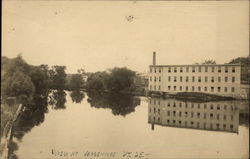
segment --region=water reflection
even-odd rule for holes
[[[54,90],[50,96],[49,97],[49,104],[52,105],[53,110],[54,109],[64,109],[67,107],[65,106],[66,100],[66,95],[65,91],[61,90]]]
[[[87,101],[90,103],[91,107],[100,108],[107,108],[112,109],[113,116],[114,115],[118,115],[125,116],[130,113],[135,111],[135,107],[139,105],[140,105],[140,99],[136,97],[128,95],[126,95],[118,93],[107,93],[93,92],[89,92],[87,93],[88,97]]]
[[[191,128],[196,129],[211,130],[231,132],[238,133],[239,119],[239,110],[237,102],[232,101],[212,102],[201,103],[180,101],[173,99],[168,99],[152,98],[149,100],[148,113],[148,123],[152,124],[152,130],[154,130],[154,124],[159,125],[173,127]],[[243,121],[248,122],[246,119]]]
[[[35,126],[37,126],[41,124],[44,120],[44,114],[48,112],[48,107],[47,109],[48,104],[47,99],[48,96],[36,96],[34,99],[34,103],[31,104],[34,105],[28,108],[30,109],[25,109],[21,114],[15,124],[13,128],[13,136],[17,138],[19,140],[21,140],[24,135],[28,132]]]
[[[84,92],[77,90],[75,90],[71,92],[70,95],[71,98],[73,103],[75,102],[76,103],[81,103],[82,99],[83,101],[84,96]]]

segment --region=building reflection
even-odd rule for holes
[[[188,128],[197,129],[209,130],[231,132],[238,133],[239,119],[239,110],[236,103],[233,101],[210,102],[202,103],[191,102],[181,101],[173,99],[166,99],[152,98],[149,100],[148,113],[148,123],[152,124],[152,130],[154,130],[154,125],[158,125],[172,127]]]

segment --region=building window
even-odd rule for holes
[[[171,67],[168,67],[168,72],[171,72]]]
[[[168,80],[170,83],[171,79],[171,76],[168,76]]]
[[[221,67],[219,65],[218,70],[218,72],[221,72]]]
[[[155,74],[157,72],[157,68],[155,68]]]
[[[193,75],[192,80],[192,82],[195,82],[195,77]]]
[[[185,112],[185,117],[188,117],[188,112]]]
[[[231,116],[231,120],[232,122],[234,118],[232,114]]]
[[[159,90],[161,90],[161,86],[159,84]]]
[[[214,72],[214,66],[212,66],[212,67],[211,70],[212,68],[211,72]]]
[[[201,82],[201,77],[198,77],[198,82]]]
[[[211,112],[210,114],[210,118],[212,119],[213,118],[213,114]]]
[[[168,116],[170,116],[170,111],[167,112]]]
[[[211,104],[210,109],[213,110],[213,104]]]
[[[173,106],[174,107],[176,107],[176,103],[174,101]]]
[[[199,85],[198,90],[199,91],[201,91],[201,87]]]
[[[195,67],[192,67],[192,72],[195,72]]]
[[[227,110],[227,105],[224,105],[224,110]]]
[[[208,108],[207,107],[207,104],[204,104],[204,109]]]
[[[218,77],[218,82],[221,82],[221,77]]]
[[[183,78],[183,77],[181,75],[180,80],[181,83]]]
[[[224,90],[224,92],[227,92],[227,87],[225,87]]]
[[[158,109],[158,114],[160,114],[160,109]]]
[[[173,116],[176,116],[176,111],[173,111]]]
[[[180,101],[179,106],[180,107],[182,107],[182,103]]]
[[[235,72],[235,67],[232,67],[232,72]]]
[[[181,66],[180,68],[180,72],[183,72],[183,68]]]
[[[152,77],[150,75],[150,81],[152,81]]]
[[[192,85],[192,91],[196,90],[195,89],[194,85],[193,87]]]
[[[214,92],[214,87],[211,87],[211,92]]]
[[[150,84],[150,89],[151,91],[152,87]]]
[[[182,86],[180,86],[180,91],[182,91]]]
[[[222,91],[221,90],[221,87],[218,87],[218,92]]]
[[[159,68],[159,73],[161,73],[161,68]]]
[[[191,118],[193,118],[194,114],[195,113],[191,112]]]
[[[186,72],[189,72],[189,67],[187,65],[186,70]]]
[[[209,81],[208,80],[208,77],[206,75],[205,77],[205,82]]]
[[[170,107],[170,103],[168,103],[168,107]]]
[[[207,91],[207,87],[204,87],[204,91]]]
[[[232,82],[235,82],[235,77],[232,77]]]
[[[228,82],[228,77],[225,77],[225,82]]]
[[[228,67],[225,67],[225,71],[227,74],[228,70]]]
[[[152,68],[150,68],[150,73],[152,73]]]
[[[223,118],[225,121],[227,118],[227,116],[225,114]]]
[[[188,76],[186,76],[186,82],[190,81],[189,80]]]
[[[218,121],[220,117],[218,113],[217,115],[217,119]]]
[[[194,108],[194,103],[191,103],[191,108]]]
[[[232,92],[235,92],[235,88],[233,86],[231,89]]]
[[[206,113],[204,113],[204,119],[206,119]]]
[[[197,116],[199,119],[200,117],[200,113],[198,111]]]
[[[156,90],[156,86],[154,84],[154,90]]]
[[[177,68],[175,66],[174,68],[174,72],[176,73],[177,72]]]
[[[154,79],[155,83],[157,81],[157,77],[155,77]]]
[[[171,88],[171,86],[168,86],[168,90],[172,89]]]
[[[188,91],[188,86],[186,86],[186,91]]]
[[[217,108],[217,110],[220,110],[220,105],[218,103]]]
[[[233,129],[233,125],[230,125],[230,128]]]
[[[181,124],[181,121],[179,121],[179,124]]]
[[[161,82],[161,77],[159,77],[159,82]]]
[[[185,106],[187,109],[188,107],[188,103],[186,101]]]
[[[205,66],[205,72],[208,72],[208,68],[209,67]]]
[[[199,72],[201,72],[201,65],[199,68]]]
[[[175,83],[177,81],[177,77],[175,75],[174,80]]]
[[[176,86],[174,86],[174,91],[176,91]]]
[[[214,82],[214,77],[211,77],[211,82]]]

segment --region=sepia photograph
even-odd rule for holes
[[[249,110],[250,66],[249,48],[250,2],[246,0],[207,1],[191,0],[95,0],[2,0],[1,95],[1,136],[0,159],[249,159]]]

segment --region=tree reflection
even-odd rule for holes
[[[53,91],[51,95],[49,97],[49,104],[53,106],[51,107],[54,109],[65,109],[66,107],[65,108],[66,99],[66,95],[65,91],[61,90],[55,90],[57,91]]]
[[[73,90],[70,94],[72,101],[73,102],[77,103],[81,103],[82,99],[83,101],[84,96],[84,92],[82,92],[78,90]]]
[[[130,113],[135,111],[135,107],[140,104],[140,99],[129,95],[126,95],[118,93],[113,93],[115,92],[109,93],[91,92],[89,92],[87,93],[89,98],[86,100],[90,103],[91,107],[100,108],[108,108],[112,109],[112,113],[115,115],[120,115],[125,116]]]
[[[37,126],[41,124],[44,120],[44,114],[48,112],[48,107],[47,109],[48,104],[47,99],[48,96],[37,96],[34,98],[34,102],[31,107],[28,108],[30,109],[25,109],[21,114],[18,119],[15,123],[13,129],[13,136],[20,140],[21,140],[24,135],[28,132],[35,126]]]

